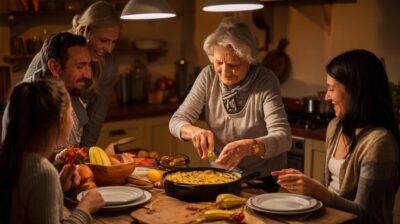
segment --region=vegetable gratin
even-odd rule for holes
[[[195,171],[183,172],[181,171],[169,174],[165,177],[168,180],[176,183],[189,184],[193,184],[197,185],[204,184],[219,184],[232,182],[237,180],[240,178],[235,175],[228,172],[220,172],[212,170],[206,170],[202,171]]]

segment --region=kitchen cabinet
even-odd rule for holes
[[[145,120],[145,127],[146,131],[147,143],[150,149],[163,153],[168,154],[172,153],[176,153],[176,138],[170,133],[169,128],[169,121],[172,116],[164,116],[160,117],[156,117],[143,119]]]
[[[127,137],[135,137],[136,141],[119,147],[121,150],[125,150],[137,148],[149,149],[168,154],[183,153],[189,156],[191,160],[190,165],[193,166],[208,166],[208,162],[200,159],[191,141],[181,141],[169,133],[169,121],[171,117],[169,114],[164,116],[148,117],[147,118],[120,120],[121,121],[104,122],[97,145],[102,148],[104,148],[109,144],[118,140],[119,139]],[[205,128],[207,126],[205,121],[198,121],[195,125]]]
[[[135,137],[136,141],[119,147],[122,151],[137,148],[149,149],[157,151],[161,153],[174,153],[175,151],[176,143],[174,137],[170,134],[168,126],[170,116],[160,116],[156,117],[124,120],[104,123],[101,132],[97,145],[103,148],[107,146],[110,143],[114,142],[119,139],[127,137]]]
[[[306,138],[305,141],[304,165],[304,173],[309,176],[321,182],[325,181],[324,180],[325,160],[326,154],[325,141],[323,141],[312,139]]]
[[[104,123],[97,144],[99,147],[104,148],[109,144],[119,139],[127,137],[135,137],[136,141],[119,147],[124,150],[135,148],[149,148],[149,145],[147,141],[145,125],[146,121],[145,119],[133,119],[129,120],[124,120]]]

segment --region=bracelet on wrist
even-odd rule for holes
[[[259,156],[263,159],[264,159],[264,155],[260,155],[261,149],[261,148],[256,139],[253,139],[252,142],[252,146],[251,144],[252,150],[253,157],[254,156]]]

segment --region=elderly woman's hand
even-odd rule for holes
[[[191,140],[192,140],[194,146],[197,150],[198,154],[202,159],[206,159],[209,153],[214,151],[214,135],[211,131],[203,129],[199,129],[194,132],[194,133]]]
[[[253,140],[251,139],[245,139],[241,140],[238,140],[230,143],[225,146],[221,152],[218,158],[215,162],[219,165],[227,169],[232,169],[236,167],[243,158],[247,156],[251,156],[253,152],[252,148]]]

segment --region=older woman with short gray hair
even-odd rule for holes
[[[191,141],[202,159],[211,158],[214,152],[218,159],[211,161],[211,166],[229,169],[240,168],[244,175],[254,172],[261,172],[261,179],[264,183],[263,187],[268,191],[276,191],[278,186],[270,175],[272,171],[286,166],[286,152],[290,150],[291,142],[290,130],[280,93],[279,82],[272,72],[258,63],[257,55],[258,51],[257,41],[249,27],[242,19],[235,17],[225,17],[216,30],[206,38],[203,48],[212,63],[202,70],[185,100],[172,117],[169,125],[171,133],[181,140]],[[209,129],[204,129],[193,125],[204,110]]]

